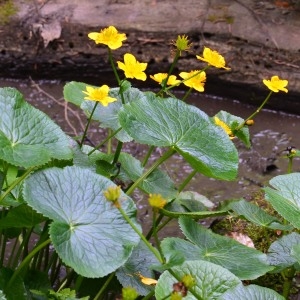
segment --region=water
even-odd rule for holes
[[[289,146],[300,148],[299,136],[300,116],[269,110],[263,110],[255,119],[255,125],[250,128],[252,143],[251,149],[246,149],[241,143],[236,142],[240,157],[239,176],[234,182],[220,181],[197,174],[186,188],[195,191],[204,195],[214,202],[230,199],[248,198],[267,184],[271,177],[285,173],[287,169],[287,160],[281,157],[287,152],[283,151]],[[8,86],[17,88],[33,106],[45,112],[71,136],[81,135],[87,118],[75,107],[71,104],[67,104],[63,99],[63,87],[65,83],[56,80],[52,81],[40,81],[32,82],[28,80],[16,80],[0,79],[0,87]],[[232,114],[245,118],[255,111],[256,107],[242,103],[236,100],[230,100],[198,93],[191,95],[189,103],[198,107],[211,116],[222,110],[228,111]],[[175,182],[182,182],[192,170],[190,166],[183,161],[179,155],[174,155],[163,167]],[[140,145],[133,145],[129,143],[124,145],[124,150],[141,159],[147,153],[147,147]],[[97,145],[106,135],[106,131],[93,124],[89,133],[90,139]],[[140,217],[145,223],[149,218],[144,198],[140,193],[135,193],[137,204],[140,210]],[[300,160],[294,159],[294,171],[300,171]],[[153,161],[162,153],[157,149],[151,159]]]

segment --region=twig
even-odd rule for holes
[[[70,121],[68,116],[68,112],[70,112],[77,118],[81,128],[82,131],[84,127],[84,125],[78,113],[69,107],[67,102],[63,103],[61,102],[62,98],[58,100],[44,90],[36,83],[30,78],[31,83],[33,87],[37,89],[38,91],[46,96],[54,102],[59,105],[64,107],[64,113],[65,119],[67,123],[72,130],[75,135],[78,135],[76,128],[74,127]]]

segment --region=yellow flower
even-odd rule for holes
[[[125,34],[123,33],[118,33],[117,29],[113,26],[108,26],[110,27],[101,30],[100,33],[96,32],[92,32],[88,34],[88,37],[93,40],[94,40],[96,44],[103,44],[107,45],[110,49],[114,50],[119,48],[122,46],[122,42],[127,39]]]
[[[179,50],[181,56],[181,52],[184,51],[188,51],[190,48],[192,44],[191,42],[189,45],[189,41],[187,36],[185,35],[181,35],[183,36],[178,35],[177,40],[172,42],[172,43],[177,49],[178,50]]]
[[[226,132],[230,138],[231,139],[235,138],[234,137],[233,133],[228,125],[217,117],[215,115],[214,120],[214,121],[216,125],[221,127]]]
[[[128,78],[136,78],[136,79],[145,81],[147,77],[145,73],[143,72],[145,71],[147,67],[147,63],[141,63],[137,61],[135,57],[131,54],[127,52],[124,56],[124,63],[119,61],[117,63],[119,68],[125,72],[125,77]]]
[[[205,91],[204,90],[204,84],[206,80],[206,74],[204,71],[196,70],[195,71],[187,72],[182,72],[178,75],[181,77],[186,81],[182,82],[187,86],[193,88],[198,91],[201,92]],[[191,77],[193,78],[190,78]],[[189,78],[191,79],[188,79]]]
[[[110,188],[109,186],[105,192],[104,190],[104,195],[107,200],[112,202],[116,202],[119,198],[121,194],[121,187],[119,186],[110,186]]]
[[[154,208],[158,208],[160,209],[164,207],[167,203],[167,201],[159,194],[150,194],[149,197],[148,201],[149,201],[150,206]]]
[[[168,75],[167,73],[158,73],[154,75],[150,75],[150,78],[154,80],[159,83],[163,83],[161,82],[166,79]],[[177,80],[176,76],[174,75],[170,75],[168,79],[167,85],[175,85],[180,84],[180,80]]]
[[[229,69],[231,68],[225,67],[225,61],[224,57],[217,52],[206,47],[204,47],[203,53],[203,57],[196,55],[197,59],[201,60],[208,63],[208,64],[217,68],[223,68],[227,70],[231,70]]]
[[[83,93],[87,95],[87,97],[84,97],[84,99],[93,101],[97,101],[101,103],[104,106],[108,106],[108,104],[114,102],[118,100],[116,98],[108,97],[109,87],[106,85],[104,85],[99,88],[94,88],[90,86],[86,86],[86,91],[82,91]]]
[[[287,93],[289,91],[286,88],[286,87],[288,84],[288,80],[283,80],[281,79],[277,76],[273,76],[272,75],[271,80],[268,80],[264,79],[263,82],[271,91],[276,92],[282,91]]]

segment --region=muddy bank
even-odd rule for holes
[[[112,24],[127,35],[128,39],[122,48],[114,52],[115,59],[121,59],[125,52],[133,52],[140,61],[149,62],[148,74],[167,70],[171,61],[170,43],[179,34],[187,34],[193,43],[191,51],[182,57],[174,73],[184,70],[198,69],[204,66],[195,59],[195,54],[201,54],[204,45],[216,49],[225,56],[231,71],[209,69],[206,92],[217,95],[222,95],[243,101],[254,103],[260,102],[266,93],[261,79],[276,75],[289,80],[289,93],[285,95],[280,94],[273,96],[270,107],[300,114],[300,12],[297,1],[286,1],[286,6],[280,5],[280,1],[231,0],[183,1],[154,0],[142,1],[123,0],[83,1],[60,0],[46,1],[30,1],[16,1],[18,12],[11,22],[0,29],[0,77],[51,78],[66,80],[80,80],[89,82],[115,84],[107,81],[111,74],[105,47],[97,46],[87,38],[88,32],[95,31]]]

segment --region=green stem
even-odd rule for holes
[[[147,163],[152,153],[155,148],[155,146],[150,146],[150,147],[142,163],[142,167],[146,167],[145,166]]]
[[[163,263],[163,260],[161,256],[157,251],[156,248],[154,248],[140,231],[135,225],[122,208],[123,207],[118,207],[118,208],[120,212],[124,218],[133,229],[139,236],[148,248],[156,257],[160,263]]]
[[[153,295],[154,297],[155,290],[152,290],[151,292],[146,295],[146,296],[141,299],[142,300],[147,300],[152,298]]]
[[[178,60],[180,56],[180,52],[181,51],[177,50],[173,61],[168,72],[168,74],[166,78],[163,82],[163,84],[161,90],[155,95],[157,96],[159,95],[166,90],[166,86],[169,78],[172,73],[174,68],[177,63]],[[178,85],[174,85],[172,87],[176,86]]]
[[[292,171],[293,161],[293,157],[288,157],[288,163],[287,174],[290,174]]]
[[[125,100],[124,98],[123,91],[122,86],[121,88],[122,83],[117,72],[112,55],[112,52],[110,48],[108,48],[108,50],[109,60],[115,76],[117,80],[120,91],[121,99],[123,105],[125,104]]]
[[[289,297],[292,286],[292,282],[296,272],[296,270],[292,267],[293,268],[286,269],[281,273],[284,279],[283,286],[283,292],[282,294],[285,299],[288,299]]]
[[[172,217],[168,217],[162,224],[158,226],[156,230],[157,230],[158,233],[163,227],[164,227],[172,220],[174,219]],[[163,213],[162,216],[164,216]]]
[[[110,139],[108,140],[107,149],[107,153],[108,155],[112,153],[112,139]],[[109,137],[112,133],[112,129],[110,127],[108,130],[108,135]]]
[[[182,192],[183,190],[188,184],[196,174],[198,172],[195,170],[193,170],[188,176],[181,184],[178,188],[178,193]]]
[[[155,227],[156,229],[158,225],[161,221],[163,219],[164,215],[160,213],[155,223],[154,223],[146,236],[146,239],[148,240],[152,237]]]
[[[92,154],[92,153],[98,149],[103,145],[114,136],[120,131],[121,131],[122,128],[121,127],[109,135],[108,136],[106,139],[99,144],[95,146],[93,150],[91,150],[88,154],[88,156]]]
[[[6,289],[10,289],[15,280],[24,267],[28,265],[29,264],[31,259],[35,256],[35,254],[49,244],[52,241],[49,239],[35,247],[24,259],[17,269],[15,271],[7,284]]]
[[[29,240],[32,233],[32,227],[30,230],[28,229],[25,236],[23,238],[23,239],[20,245],[16,254],[12,265],[12,269],[14,269],[16,268],[18,264],[21,259],[20,258],[23,253],[24,255],[25,250],[23,250],[28,248],[28,246]],[[23,235],[20,235],[19,237],[20,239],[20,236],[24,236]]]
[[[84,142],[87,132],[88,129],[92,119],[92,117],[99,102],[97,101],[94,106],[91,113],[85,128],[80,144],[79,143],[80,148],[81,148]]]
[[[32,167],[30,168],[21,176],[16,179],[6,190],[0,197],[0,203],[13,189],[14,188],[30,174],[36,167]]]
[[[129,195],[133,192],[136,187],[153,172],[156,168],[170,157],[176,152],[173,148],[171,148],[163,154],[145,173],[136,181],[133,183],[127,191],[126,194]]]
[[[256,111],[253,113],[243,122],[236,128],[235,129],[234,131],[236,132],[242,128],[243,128],[247,121],[253,119],[261,110],[265,104],[266,104],[273,92],[271,90],[268,95]]]
[[[159,237],[158,239],[158,234],[156,233],[158,233],[156,225],[157,224],[156,221],[157,210],[154,207],[153,212],[153,234],[156,246],[163,260],[163,263],[165,263],[165,261],[161,247]]]
[[[18,238],[15,238],[14,244],[12,249],[10,257],[8,262],[7,265],[8,268],[11,268],[11,263],[12,265],[13,258],[15,255],[16,248],[18,244],[19,240],[18,242]]]
[[[182,97],[182,101],[185,101],[188,97],[192,91],[193,89],[194,88],[190,88],[185,94],[183,98]]]
[[[121,82],[115,66],[112,55],[112,52],[110,48],[108,48],[108,52],[109,60],[115,76],[117,80],[119,87],[121,84]]]
[[[115,165],[118,161],[122,148],[123,144],[123,142],[119,141],[117,145],[117,147],[115,151],[113,162],[112,164]]]
[[[114,272],[112,273],[111,273],[109,277],[108,277],[106,281],[97,294],[94,298],[94,300],[96,300],[100,299],[100,298],[102,294],[105,290],[115,275],[115,272]]]

